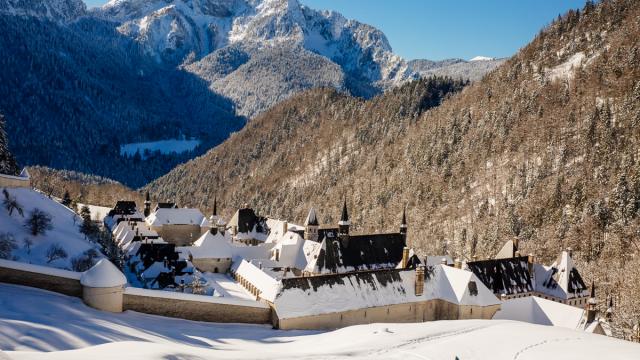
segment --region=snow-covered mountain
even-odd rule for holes
[[[82,0],[2,0],[0,3],[0,14],[6,14],[22,16],[32,16],[51,19],[50,20],[67,22],[86,14],[86,6]]]
[[[237,101],[243,100],[237,94],[246,94],[233,79],[240,78],[256,85],[257,90],[267,88],[267,98],[264,104],[240,104],[239,109],[243,115],[252,116],[297,91],[319,86],[331,86],[341,90],[345,87],[356,95],[371,96],[415,77],[403,59],[394,53],[386,37],[380,30],[357,21],[347,19],[335,12],[317,11],[302,5],[296,0],[113,0],[94,12],[95,15],[120,23],[118,30],[142,44],[147,53],[160,62],[173,65],[187,64],[187,69],[210,81],[212,88]],[[232,79],[225,79],[229,75],[253,60],[252,68],[257,67],[256,58],[269,59],[264,65],[277,75],[268,78],[270,84],[265,84],[264,79],[236,74]],[[272,69],[273,62],[291,63],[294,58],[301,58],[292,69]],[[210,64],[219,64],[222,58],[224,70]],[[274,88],[269,88],[275,78],[279,80]],[[266,67],[258,66],[262,71]]]

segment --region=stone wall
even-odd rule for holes
[[[125,293],[123,306],[124,310],[130,310],[143,313],[199,321],[223,323],[236,323],[267,324],[271,322],[271,310],[268,306],[262,307],[255,307],[230,304],[199,301],[195,301],[162,297],[143,296],[135,294],[129,294]]]
[[[501,306],[495,305],[485,307],[475,306],[461,306],[437,299],[421,302],[400,304],[362,309],[333,313],[285,319],[280,319],[274,314],[274,327],[286,330],[296,329],[305,330],[335,329],[355,325],[375,323],[411,323],[442,320],[473,319],[491,319]]]
[[[31,183],[29,177],[22,177],[0,174],[0,188],[31,188]]]
[[[153,226],[152,230],[156,231],[164,240],[177,246],[190,246],[201,236],[202,230],[199,225],[177,225],[166,224],[161,226]]]
[[[193,258],[191,261],[196,268],[202,272],[222,273],[226,273],[230,268],[232,263],[231,258],[220,259],[216,258]]]
[[[70,296],[82,298],[83,293],[79,278],[79,273],[68,272],[70,276],[61,276],[38,272],[16,269],[15,267],[4,266],[4,261],[0,266],[0,282],[33,287],[51,291]],[[65,270],[51,269],[51,272],[62,272]]]

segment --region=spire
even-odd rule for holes
[[[305,221],[304,225],[307,226],[319,226],[319,224],[316,213],[315,208],[312,207],[309,212]]]
[[[401,224],[401,228],[405,228],[407,227],[406,212],[406,205],[403,209],[402,220]]]
[[[592,281],[591,289],[591,293],[590,298],[595,299],[596,297],[595,287],[595,283],[596,282]]]
[[[150,202],[150,195],[148,191],[146,191],[145,200],[145,202]]]
[[[218,214],[217,213],[217,196],[214,196],[214,197],[213,214],[212,214],[215,218]]]
[[[340,223],[344,225],[348,225],[350,224],[347,207],[346,198],[345,196],[340,222]]]

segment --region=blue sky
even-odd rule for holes
[[[374,26],[382,30],[387,36],[395,52],[407,59],[425,58],[435,60],[456,57],[468,59],[478,55],[498,57],[508,57],[529,42],[542,28],[560,14],[572,8],[581,8],[586,0],[300,0],[311,8],[336,10],[345,16]],[[103,4],[106,0],[84,0],[91,6]]]

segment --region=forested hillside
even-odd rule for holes
[[[230,101],[210,91],[204,81],[183,70],[161,66],[145,55],[139,45],[117,32],[112,23],[90,18],[82,18],[72,23],[63,23],[46,18],[7,15],[0,13],[0,47],[3,55],[0,59],[0,113],[5,114],[12,150],[22,164],[40,164],[111,177],[133,186],[141,186],[167,172],[176,165],[193,157],[193,153],[174,155],[154,155],[143,161],[138,157],[120,158],[120,144],[186,137],[194,137],[203,141],[201,147],[195,150],[196,156],[227,138],[229,133],[243,127],[245,120],[235,115],[234,106]]]
[[[627,334],[640,319],[640,159],[640,23],[640,3],[633,0],[611,0],[563,15],[546,28],[526,47],[491,74],[436,107],[421,114],[425,101],[437,98],[428,94],[429,83],[414,83],[366,102],[327,91],[312,91],[277,106],[208,154],[182,166],[148,186],[159,198],[176,198],[182,203],[211,205],[215,193],[228,214],[246,201],[265,214],[301,221],[311,205],[319,210],[321,222],[336,222],[343,196],[347,198],[357,230],[396,230],[403,205],[408,207],[410,243],[423,254],[447,254],[464,259],[491,257],[507,239],[519,237],[523,253],[531,253],[550,264],[561,249],[571,246],[587,281],[595,280],[602,310],[608,294],[614,298],[614,323],[618,337]]]

